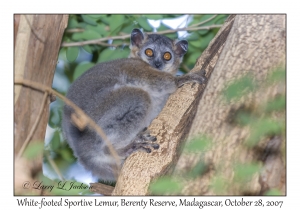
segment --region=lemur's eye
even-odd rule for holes
[[[152,57],[153,55],[153,50],[148,48],[148,49],[145,50],[145,53],[148,57]]]
[[[171,53],[167,52],[165,54],[164,52],[163,58],[168,61],[170,60],[172,56],[171,57]]]

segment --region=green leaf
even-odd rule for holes
[[[201,45],[199,47],[200,49],[205,50],[207,47],[209,43],[214,37],[215,36],[214,33],[210,32],[204,36],[201,36],[200,41]],[[200,34],[200,31],[199,32]]]
[[[67,28],[69,29],[78,28],[79,24],[78,26],[78,20],[77,22],[76,17],[72,16],[71,15],[68,21],[68,25]]]
[[[163,18],[163,15],[153,14],[154,15],[150,14],[152,15],[144,15],[144,17],[146,17],[148,19],[155,20],[159,20]]]
[[[187,62],[186,64],[189,65],[194,65],[201,54],[201,50],[198,51],[200,52],[195,52],[188,57]]]
[[[226,182],[222,177],[218,176],[217,176],[212,180],[211,185],[211,187],[213,191],[217,194],[219,194],[219,195],[224,193],[225,191],[226,193]]]
[[[245,112],[239,112],[237,116],[237,122],[240,124],[244,126],[249,124],[255,120],[253,116],[249,113]]]
[[[97,20],[102,18],[103,16],[104,15],[94,14],[87,14],[88,17],[92,18]]]
[[[250,136],[245,142],[247,146],[252,147],[256,145],[263,137],[267,136],[278,135],[283,132],[285,125],[284,123],[275,121],[271,119],[267,118],[265,118],[255,121],[253,121],[250,125],[251,129]]]
[[[185,151],[188,152],[195,152],[204,151],[208,149],[211,145],[212,140],[205,136],[199,136],[201,137],[197,137],[188,142],[187,143],[185,146]]]
[[[176,32],[168,34],[165,34],[165,36],[173,40],[178,38],[178,36]]]
[[[79,54],[79,47],[75,46],[76,47],[68,47],[66,53],[67,60],[70,62],[74,62],[77,58]]]
[[[96,32],[101,36],[97,37],[99,38],[107,36],[108,33],[105,29],[105,25],[101,24],[96,25],[98,26],[87,25],[86,28],[87,30],[91,30]]]
[[[234,168],[234,177],[236,181],[242,184],[251,180],[254,175],[259,172],[260,172],[261,168],[262,168],[261,164],[255,163],[239,163],[241,164],[236,164]]]
[[[88,30],[90,29],[86,30],[83,32],[82,31],[81,38],[85,40],[90,40],[97,39],[101,38],[101,35],[95,31],[93,30]]]
[[[81,15],[81,16],[85,23],[96,26],[98,24],[95,19],[94,19],[87,15]]]
[[[145,17],[141,17],[136,20],[142,28],[146,31],[152,31],[152,28]]]
[[[75,160],[71,150],[67,149],[62,149],[57,152],[62,156],[62,157],[64,160],[70,163],[74,162],[74,160]]]
[[[50,114],[48,123],[51,128],[56,128],[61,126],[62,112],[62,106],[59,100],[55,100],[57,101],[51,103],[50,110]]]
[[[50,143],[51,147],[52,150],[55,151],[59,148],[61,143],[60,134],[58,131],[55,131],[51,141]]]
[[[110,20],[110,30],[112,33],[113,34],[117,34],[121,29],[124,22],[124,15],[112,15],[111,19]]]
[[[203,41],[198,40],[196,41],[190,41],[189,44],[195,46],[193,47],[199,48],[203,45],[202,42]],[[202,48],[201,47],[201,49],[202,49]]]
[[[86,71],[95,65],[94,63],[90,62],[83,62],[79,64],[78,64],[75,69],[73,77],[73,80],[75,80],[80,76]]]
[[[77,41],[83,40],[82,35],[84,33],[80,32],[78,33],[73,33],[71,37],[72,40]]]
[[[158,31],[162,31],[170,29],[170,28],[162,23],[161,23],[158,29],[156,30]],[[151,28],[151,30],[152,30],[152,29]]]
[[[150,190],[152,194],[161,195],[167,193],[178,193],[182,190],[183,186],[182,184],[177,181],[172,180],[172,178],[168,177],[161,177],[154,182],[150,184],[149,189]]]
[[[267,112],[278,111],[284,111],[286,108],[286,100],[285,96],[281,95],[281,96],[275,98],[269,101],[268,102],[265,106],[264,110]]]
[[[267,78],[268,83],[281,82],[279,81],[285,82],[286,80],[286,73],[285,69],[281,68],[279,68],[277,69],[270,74]]]
[[[112,60],[112,57],[115,51],[116,50],[109,49],[111,48],[105,48],[107,49],[103,50],[99,56],[99,58],[97,62],[98,63],[107,61]]]
[[[267,191],[264,195],[269,196],[281,196],[282,194],[280,190],[276,189],[271,189]]]
[[[91,54],[93,53],[92,47],[89,45],[85,45],[81,47],[87,52]]]
[[[207,167],[207,166],[203,160],[201,160],[188,172],[187,176],[193,179],[194,179],[200,176],[206,171]]]
[[[202,22],[207,20],[213,16],[215,15],[209,14],[204,14],[206,15],[202,15],[199,20],[199,22]],[[201,25],[201,26],[205,26],[212,25],[212,24],[214,21],[214,20],[217,16],[216,17],[209,21]]]
[[[253,80],[250,76],[247,75],[235,81],[226,88],[224,92],[225,97],[228,102],[232,100],[238,100],[243,96],[251,91],[253,91],[255,88],[255,84]]]
[[[26,148],[23,154],[25,158],[29,159],[30,160],[34,159],[40,155],[43,154],[44,146],[44,142],[31,142]]]
[[[214,24],[223,24],[228,17],[230,15],[217,15],[217,17],[213,19]]]

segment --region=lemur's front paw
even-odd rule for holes
[[[134,146],[135,144],[136,148],[140,148],[144,150],[148,153],[152,152],[150,151],[152,150],[148,147],[152,147],[154,149],[158,149],[160,144],[152,143],[157,140],[155,136],[151,136],[150,132],[146,129],[148,128],[144,128],[137,136],[135,140],[134,141]]]

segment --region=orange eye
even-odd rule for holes
[[[153,55],[153,50],[152,50],[148,48],[148,49],[145,50],[145,54],[149,57],[152,57]]]
[[[169,52],[165,52],[167,53],[164,53],[163,58],[168,61],[170,60],[172,56],[171,55]]]

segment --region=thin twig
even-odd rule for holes
[[[192,70],[190,69],[189,69],[187,65],[183,64],[181,65],[182,69],[184,69],[186,73],[190,72]]]
[[[105,41],[112,40],[120,39],[123,40],[128,39],[130,36],[130,34],[125,34],[127,35],[118,36],[106,37],[98,39],[84,41],[67,43],[65,42],[64,41],[61,45],[61,47],[63,47],[80,46],[92,44],[98,44]],[[179,31],[191,31],[204,30],[208,30],[214,28],[219,28],[223,25],[211,25],[211,26],[193,27],[186,27],[182,28],[174,29],[167,30],[154,33],[153,32],[147,33],[150,34],[166,34],[173,33]]]
[[[18,153],[17,158],[20,158],[22,155],[24,151],[32,137],[34,132],[35,131],[38,124],[41,118],[43,110],[44,110],[44,108],[48,95],[48,91],[45,91],[44,94],[44,96],[42,100],[42,105],[41,103],[40,109],[35,122],[32,127],[29,134],[28,135],[21,148]]]
[[[216,17],[218,15],[215,15],[199,23],[191,25],[190,27],[194,27],[202,25],[208,22]]]
[[[88,125],[93,129],[95,130],[97,134],[101,137],[108,148],[111,154],[115,160],[116,160],[117,164],[118,171],[115,171],[115,173],[119,173],[120,169],[121,161],[119,156],[110,141],[108,140],[106,135],[100,126],[95,123],[88,115],[84,113],[85,112],[70,100],[56,91],[49,87],[39,83],[28,80],[27,80],[20,78],[15,78],[15,84],[18,84],[30,87],[34,89],[49,93],[51,93],[55,95],[65,102],[65,104],[73,108],[75,112],[78,116],[81,119],[85,119],[87,124]],[[115,174],[117,178],[117,176],[119,174]]]
[[[128,42],[124,42],[119,44],[110,44],[102,42],[100,42],[96,44],[108,47],[116,47],[123,46],[127,46],[130,44]]]
[[[157,32],[155,33],[158,34],[165,34],[172,33],[180,31],[191,31],[204,30],[208,30],[214,28],[219,28],[223,26],[221,25],[212,25],[208,26],[194,27],[187,27],[183,28],[173,29]],[[153,33],[148,33],[151,34]]]
[[[72,29],[68,29],[64,31],[67,33],[73,33],[82,32],[86,31],[82,28],[76,28]]]
[[[64,181],[65,180],[61,173],[60,172],[60,171],[55,163],[52,158],[49,157],[49,154],[47,154],[45,155],[47,159],[51,166],[58,176],[61,181]]]

